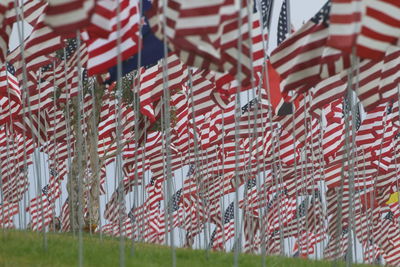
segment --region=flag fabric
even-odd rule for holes
[[[40,231],[41,230],[52,222],[54,214],[54,204],[50,195],[49,199],[48,190],[48,185],[42,189],[42,192],[40,196],[35,198],[31,199],[29,206],[27,209],[31,216],[30,226],[32,230],[36,230]]]
[[[260,1],[255,3],[260,3],[260,8],[259,12],[261,13],[263,24],[263,28],[268,28],[270,25],[271,20],[272,16],[271,17],[272,11],[273,1],[271,0],[262,0]],[[255,6],[257,10],[259,9],[259,5],[257,4]]]
[[[232,202],[225,210],[223,219],[222,226],[216,228],[212,234],[211,236],[210,243],[210,247],[215,250],[223,250],[226,242],[234,236],[234,203]]]
[[[227,72],[244,85],[249,85],[253,69],[261,67],[264,57],[264,43],[266,33],[260,23],[259,17],[259,13],[255,13],[247,14],[247,9],[238,9],[232,1],[225,1],[224,8],[227,12],[219,26],[219,32],[221,33],[216,36],[204,35],[184,35],[176,36],[176,28],[171,25],[179,25],[179,19],[173,14],[176,14],[177,5],[172,0],[165,9],[168,29],[166,38],[170,47],[180,58],[187,65],[209,70],[215,70],[221,72]],[[149,17],[149,22],[153,31],[158,38],[163,39],[161,19],[162,17],[161,13],[162,7],[160,1],[155,1],[148,13]],[[240,51],[237,49],[237,45],[239,32],[237,19],[239,15],[242,19],[243,25],[250,24],[251,32],[248,27],[241,28],[242,42],[242,47]],[[241,74],[237,70],[237,55],[241,50]],[[190,18],[196,21],[197,17]],[[184,19],[188,21],[189,17]],[[251,45],[252,51],[250,49]]]
[[[345,259],[349,251],[349,235],[355,235],[363,247],[363,261],[373,263],[382,260],[391,265],[400,264],[399,226],[400,208],[394,197],[399,190],[397,183],[399,142],[398,102],[399,50],[397,42],[396,9],[391,13],[384,7],[398,5],[387,0],[332,0],[331,12],[327,3],[318,14],[289,37],[289,1],[283,1],[278,23],[278,46],[267,61],[266,49],[267,29],[270,25],[272,0],[257,1],[245,7],[246,1],[222,0],[200,2],[177,0],[144,2],[140,9],[138,0],[27,1],[16,10],[24,9],[24,15],[34,30],[20,47],[11,52],[2,42],[9,26],[20,19],[11,0],[0,3],[0,32],[0,50],[7,54],[0,62],[0,166],[1,181],[0,228],[20,227],[14,215],[27,211],[31,230],[49,230],[59,212],[62,232],[71,231],[71,202],[64,197],[62,183],[69,172],[70,162],[76,155],[76,110],[71,108],[72,100],[81,95],[81,128],[85,143],[89,144],[94,130],[97,134],[82,170],[85,182],[96,176],[96,189],[86,183],[83,194],[84,216],[89,215],[89,190],[97,190],[102,197],[107,193],[107,169],[115,167],[117,157],[122,156],[122,181],[107,199],[102,216],[107,222],[96,229],[112,236],[124,236],[135,240],[164,245],[168,232],[183,234],[182,246],[193,247],[195,240],[209,239],[208,248],[221,251],[237,247],[251,253],[285,254],[288,240],[295,241],[293,251],[294,256],[319,256],[321,249],[327,259]],[[23,212],[18,208],[30,187],[30,167],[37,168],[32,158],[35,151],[46,157],[48,166],[43,177],[46,184]],[[117,31],[121,36],[122,71],[123,81],[117,81]],[[125,206],[136,186],[142,186],[143,194],[128,211]],[[350,51],[371,54],[370,58],[362,59],[351,67]],[[223,207],[237,189],[241,193],[238,201],[239,215],[233,203]],[[172,195],[166,196],[165,180],[183,186],[175,188]],[[347,131],[354,132],[353,142],[347,143]],[[244,223],[242,229],[235,229],[235,218]],[[356,91],[355,106],[351,101],[350,89]],[[244,237],[244,243],[233,239],[236,233]],[[165,114],[164,102],[169,103],[171,114]],[[98,167],[95,174],[92,165],[98,155]],[[118,82],[123,84],[122,95],[118,95]],[[165,116],[169,116],[171,124],[165,128]],[[178,174],[189,169],[181,181]],[[168,90],[170,98],[164,99],[164,89]],[[372,36],[380,40],[365,43]],[[25,48],[25,62],[20,49]],[[164,55],[164,40],[168,46]],[[122,26],[118,30],[118,17]],[[173,173],[166,173],[167,166]]]
[[[114,10],[114,16],[111,21],[112,23],[112,31],[107,39],[99,38],[89,38],[84,35],[84,39],[87,44],[89,57],[87,66],[89,75],[100,74],[105,73],[110,68],[117,65],[117,51],[120,51],[121,56],[121,60],[125,60],[132,56],[138,52],[138,33],[140,16],[139,11],[138,2],[136,1],[123,0],[120,4],[120,14],[116,15],[116,10]],[[121,21],[119,30],[117,20]],[[120,43],[118,48],[118,38],[120,38]]]
[[[273,67],[285,82],[283,92],[294,91],[298,94],[304,92],[314,86],[320,81],[333,75],[339,73],[350,66],[350,56],[340,52],[341,51],[331,49],[326,46],[328,38],[329,15],[330,9],[330,2],[328,1],[316,15],[311,20],[306,23],[297,31],[278,46],[271,54],[270,60]]]
[[[5,0],[7,1],[3,1],[0,4],[0,57],[0,65],[4,64],[6,60],[8,48],[10,37],[12,30],[13,21],[12,18],[13,8],[14,2],[9,0]]]
[[[14,215],[18,214],[19,212],[19,208],[18,203],[8,202],[4,202],[0,204],[0,226],[4,227],[5,223],[10,222],[14,221],[13,220]]]
[[[0,71],[0,101],[2,109],[0,113],[0,124],[10,123],[14,120],[18,118],[21,107],[22,109],[21,92],[19,82],[16,78],[12,73],[16,73],[12,66],[8,64],[6,69],[5,65]]]
[[[34,28],[33,28],[32,32],[26,40],[25,49],[24,54],[25,52],[25,60],[29,62],[33,60],[38,57],[50,54],[63,47],[62,41],[60,37],[55,30],[47,26],[44,22],[45,16],[43,13],[39,18]]]
[[[125,75],[134,70],[138,69],[142,66],[147,69],[154,65],[161,59],[166,56],[164,53],[164,41],[160,40],[155,36],[150,28],[147,17],[142,15],[143,22],[141,26],[142,42],[141,51],[129,58],[123,61],[121,65],[122,69],[122,75]],[[117,67],[113,67],[109,69],[110,78],[106,83],[110,83],[117,80]],[[143,0],[142,12],[145,13],[152,5],[149,0]],[[140,56],[140,66],[138,66],[139,60],[139,54]]]
[[[288,26],[290,22],[289,21],[287,9],[287,1],[285,0],[282,3],[281,10],[279,16],[278,22],[277,41],[278,46],[286,39],[289,32],[289,26]]]
[[[71,1],[67,0],[63,0],[59,1],[55,0],[50,0],[47,7],[45,11],[45,18],[44,22],[55,31],[65,34],[71,33],[75,33],[79,29],[86,27],[90,22],[90,16],[92,12],[94,6],[95,0],[86,0],[82,1],[74,0]]]
[[[388,48],[397,43],[400,33],[400,29],[398,26],[399,21],[398,19],[400,12],[400,4],[395,1],[387,0],[372,0],[368,1],[365,1],[365,12],[361,19],[361,27],[359,35],[358,35],[356,47],[357,55],[362,58],[369,58],[377,60],[384,57]]]
[[[356,43],[357,35],[360,31],[361,22],[361,18],[363,15],[363,1],[359,0],[331,0],[330,23],[329,30],[328,45],[337,49],[343,50],[348,53],[352,53],[352,48]]]

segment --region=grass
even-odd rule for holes
[[[0,230],[0,266],[74,266],[78,265],[78,245],[77,238],[69,234],[47,234],[48,250],[44,249],[43,235],[35,232],[19,231],[4,231]],[[104,238],[100,241],[99,236],[94,236],[84,235],[84,266],[119,266],[119,240],[111,238]],[[133,251],[132,248],[132,243],[127,240],[125,248],[125,260],[126,266],[154,267],[165,266],[171,266],[171,252],[170,248],[161,246],[146,244],[135,244]],[[210,252],[207,259],[206,251],[202,250],[179,249],[176,252],[177,266],[200,267],[214,266],[216,267],[233,265],[233,253],[220,253]],[[329,262],[305,260],[304,259],[276,257],[267,257],[267,266],[302,266],[307,267],[334,266]],[[239,256],[239,266],[261,266],[261,256],[244,254]],[[345,264],[338,262],[335,266],[345,266]],[[365,265],[352,265],[355,266],[367,266]]]

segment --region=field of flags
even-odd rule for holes
[[[140,242],[182,247],[235,252],[235,260],[241,252],[297,257],[400,266],[400,232],[399,167],[397,153],[400,149],[400,2],[392,0],[328,0],[315,15],[297,29],[291,24],[291,0],[51,0],[1,0],[0,8],[0,228],[76,233],[84,231]],[[277,46],[270,44],[271,19],[278,19]],[[272,14],[274,5],[280,5],[280,14]]]

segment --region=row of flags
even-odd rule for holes
[[[168,233],[177,229],[186,233],[181,246],[191,247],[209,225],[206,246],[215,250],[229,250],[229,241],[251,253],[286,254],[285,239],[295,239],[291,255],[305,257],[315,255],[318,247],[322,247],[326,259],[346,259],[352,236],[362,244],[364,261],[370,263],[383,262],[395,266],[400,264],[398,222],[400,211],[397,201],[388,200],[398,192],[398,166],[397,162],[399,117],[398,88],[399,56],[397,18],[398,4],[388,0],[332,0],[327,2],[315,16],[296,30],[291,26],[289,1],[283,1],[278,23],[278,46],[268,55],[267,50],[273,1],[245,1],[223,0],[201,2],[176,0],[162,1],[113,0],[57,1],[30,0],[21,2],[9,0],[0,3],[0,165],[1,184],[0,227],[13,228],[16,214],[29,213],[31,230],[42,230],[60,220],[60,231],[71,231],[70,215],[76,204],[70,197],[57,207],[65,191],[61,184],[71,174],[70,163],[77,155],[75,122],[79,119],[85,145],[91,145],[99,160],[97,168],[92,165],[94,154],[84,152],[83,181],[99,178],[96,190],[107,198],[102,216],[106,223],[97,227],[94,231],[164,245]],[[33,155],[35,149],[47,155],[48,170],[43,189],[30,199],[25,210],[20,208],[29,187],[28,169],[34,164]],[[20,27],[22,19],[33,27],[32,32],[14,51],[7,51],[12,27]],[[123,177],[113,193],[109,191],[106,167],[115,164],[117,156],[121,156]],[[166,189],[167,177],[179,179],[166,171],[167,157],[173,173],[189,168],[179,187],[168,195]],[[91,182],[86,182],[83,189],[82,211],[85,218],[90,217]],[[138,186],[144,190],[143,201],[128,207],[123,196],[133,194]],[[252,92],[247,104],[239,106],[239,96]],[[70,108],[80,94],[81,114]],[[230,197],[237,190],[244,190],[238,202],[231,202]],[[93,128],[98,138],[94,145],[90,144]],[[166,132],[164,121],[168,115],[170,131]],[[164,112],[167,103],[171,109],[170,115]],[[164,88],[169,91],[170,99],[165,99]],[[166,152],[166,140],[169,136],[171,141]],[[357,105],[350,101],[355,93]],[[118,93],[122,93],[122,102],[118,102]],[[97,117],[97,125],[93,126],[93,117]],[[235,240],[242,232],[244,239]],[[121,82],[122,92],[117,92]]]

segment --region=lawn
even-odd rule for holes
[[[47,234],[47,250],[44,250],[43,235],[35,232],[19,231],[6,231],[0,230],[0,266],[78,266],[78,245],[77,238],[69,234]],[[120,243],[118,239],[108,238],[104,238],[100,240],[99,236],[94,236],[84,235],[84,258],[83,262],[84,266],[119,266],[119,247]],[[135,244],[133,251],[131,241],[126,241],[125,246],[125,262],[126,266],[147,266],[151,267],[166,266],[171,266],[171,249],[167,247],[147,244]],[[221,253],[209,252],[208,257],[206,251],[201,250],[180,249],[176,249],[177,266],[193,267],[220,266],[233,266],[233,253]],[[345,266],[344,262],[333,265],[329,262],[313,261],[294,258],[271,257],[267,257],[266,262],[266,266],[303,266],[307,267],[332,266]],[[239,266],[261,266],[262,257],[257,255],[250,255],[244,254],[239,256]]]

